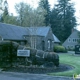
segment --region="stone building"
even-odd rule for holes
[[[0,40],[4,40],[15,41],[19,43],[21,45],[25,45],[30,47],[33,48],[46,51],[53,51],[54,42],[60,42],[54,34],[53,36],[52,29],[49,27],[42,27],[44,26],[40,27],[22,27],[14,25],[2,23],[0,23]]]

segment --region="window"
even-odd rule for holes
[[[73,42],[78,42],[78,39],[75,39],[74,37]]]
[[[75,41],[73,38],[73,43]]]
[[[68,42],[71,42],[71,39],[69,37]]]
[[[77,42],[77,39],[74,39],[74,42]]]
[[[48,40],[48,49],[50,49],[50,40]]]

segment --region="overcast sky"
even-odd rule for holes
[[[18,3],[22,1],[22,2],[26,2],[32,6],[37,7],[38,5],[39,0],[6,0],[8,1],[10,13],[14,13],[15,16],[15,11],[14,7],[15,3]],[[54,7],[53,6],[56,1],[57,0],[49,0],[49,1],[52,6],[50,7]]]
[[[20,1],[26,2],[35,7],[39,5],[38,4],[39,0],[7,0],[8,2],[9,8],[9,12],[14,14],[15,15],[16,15],[14,6],[16,2],[17,3],[22,2]],[[74,6],[76,10],[76,12],[75,16],[77,16],[78,23],[80,23],[80,18],[79,20],[80,14],[80,6],[79,8],[80,4],[80,0],[72,0],[70,1],[74,2],[75,6]],[[51,5],[52,8],[53,6],[56,2],[58,0],[49,0],[49,1]]]

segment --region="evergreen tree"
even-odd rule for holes
[[[3,10],[3,5],[2,7],[3,0],[0,0],[0,22],[1,22]]]
[[[24,16],[25,14],[24,13],[26,6],[26,4],[22,2],[20,2],[20,3],[15,5],[16,12],[17,12],[19,16],[18,19],[20,23],[20,26],[24,26]],[[25,17],[26,17],[27,16],[25,16]]]
[[[68,38],[71,33],[72,29],[72,28],[76,26],[76,19],[74,15],[75,11],[73,3],[69,2],[72,0],[58,0],[58,2],[54,7],[51,13],[51,19],[50,20],[52,29],[54,34],[63,42]]]
[[[0,13],[2,9],[2,4],[3,0],[0,0]]]
[[[41,7],[44,9],[45,9],[46,13],[44,16],[45,17],[45,21],[44,22],[46,26],[50,25],[50,6],[48,0],[40,0],[39,5]]]
[[[3,13],[1,18],[1,22],[4,22],[6,17],[10,16],[9,15],[8,10],[8,5],[7,0],[4,1],[4,6]]]

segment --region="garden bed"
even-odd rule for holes
[[[52,73],[59,72],[68,71],[73,69],[73,67],[69,65],[64,64],[60,64],[59,67],[55,68],[56,67],[46,67],[48,66],[44,67],[40,67],[28,66],[24,66],[12,67],[8,67],[3,69],[4,71],[15,72],[29,73],[42,74]]]

